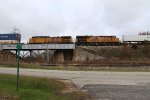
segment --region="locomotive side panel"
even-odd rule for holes
[[[51,43],[61,43],[61,37],[51,37]]]
[[[72,43],[73,41],[72,42],[72,37],[70,36],[62,36],[61,39],[61,43]]]
[[[29,43],[32,44],[39,44],[46,43],[50,43],[51,39],[49,36],[35,36],[37,37],[33,37],[29,39]]]
[[[30,44],[37,44],[40,43],[38,44],[47,43],[72,43],[72,39],[71,36],[55,37],[43,36],[36,36],[29,39],[29,41]]]
[[[78,45],[80,45],[85,46],[83,45],[88,46],[89,45],[90,46],[94,46],[109,45],[118,45],[120,42],[119,38],[118,38],[115,36],[80,36],[76,37],[77,46]]]
[[[119,38],[117,38],[113,36],[99,36],[98,39],[99,37],[99,41],[98,42],[111,43],[115,42],[119,42]]]
[[[90,45],[89,42],[91,41],[91,37],[89,36],[76,36],[76,45],[79,46],[85,46],[88,45],[86,46]]]

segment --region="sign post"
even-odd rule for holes
[[[17,90],[18,92],[19,82],[19,73],[20,61],[20,51],[22,48],[22,44],[20,43],[18,43],[16,47],[18,52],[18,56],[17,65]]]

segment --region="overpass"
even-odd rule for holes
[[[47,52],[47,58],[46,58],[49,62],[49,57],[50,59],[49,54],[50,52],[49,51],[53,50],[54,52],[53,57],[52,57],[54,61],[58,62],[73,61],[74,56],[75,44],[73,43],[71,44],[22,44],[22,48],[21,51],[29,51],[24,55],[22,56],[24,56],[28,54],[28,52],[30,56],[32,59],[32,54],[36,52],[33,51],[35,51],[39,50],[37,51],[43,50]],[[5,50],[16,51],[16,57],[17,55],[17,51],[16,44],[0,44],[0,50]]]

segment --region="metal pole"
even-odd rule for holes
[[[49,63],[49,50],[47,48],[46,52],[47,51],[46,53],[47,57],[47,63]]]
[[[18,49],[18,56],[17,69],[17,90],[18,92],[19,82],[19,69],[20,65],[19,67],[20,63],[20,49]]]
[[[19,71],[20,59],[20,51],[22,48],[22,43],[21,45],[19,40],[16,46],[18,53],[17,68],[17,81],[16,86],[17,84],[17,90],[18,92],[19,82]],[[20,30],[15,28],[14,26],[14,34],[17,30],[19,35],[20,31]]]

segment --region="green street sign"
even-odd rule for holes
[[[22,44],[20,43],[18,43],[16,47],[18,49],[22,49]]]

